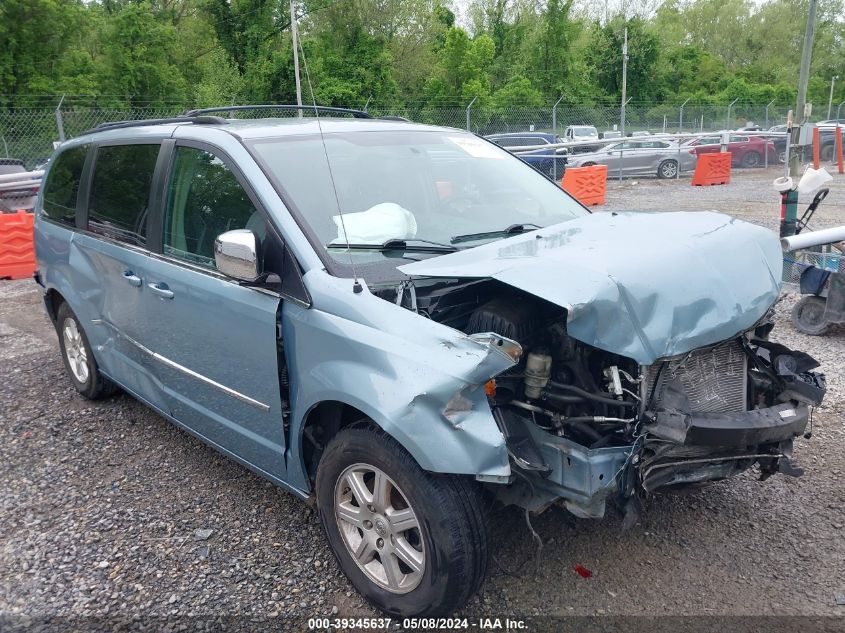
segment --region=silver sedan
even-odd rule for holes
[[[687,148],[683,147],[679,148],[677,142],[663,139],[630,139],[608,145],[601,149],[589,153],[570,155],[567,167],[578,167],[594,165],[608,165],[609,175],[620,173],[624,176],[656,175],[660,178],[675,178],[681,172],[694,170],[698,157]]]

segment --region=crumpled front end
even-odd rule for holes
[[[798,476],[803,472],[791,462],[793,439],[808,434],[813,407],[820,404],[825,394],[825,376],[813,371],[819,364],[807,355],[760,338],[753,331],[731,340],[649,365],[632,374],[615,366],[606,371],[608,389],[592,394],[594,406],[607,408],[590,415],[568,415],[555,405],[577,406],[577,390],[550,379],[540,399],[500,399],[499,418],[504,421],[510,452],[523,460],[524,481],[501,495],[505,501],[536,510],[558,501],[580,517],[602,517],[608,499],[615,496],[624,502],[677,488],[728,479],[757,465],[763,480],[776,473]],[[621,394],[613,406],[614,392]]]

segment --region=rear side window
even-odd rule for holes
[[[75,225],[77,205],[77,198],[82,172],[88,149],[86,145],[69,149],[56,156],[54,160],[44,185],[43,202],[43,214],[51,219],[71,226]]]
[[[152,179],[159,151],[159,145],[135,144],[131,145],[104,146],[98,148],[88,210],[89,229],[121,241],[141,246],[146,245],[146,227]]]
[[[164,221],[164,253],[206,267],[214,268],[214,243],[217,236],[226,231],[245,228],[253,231],[260,242],[266,237],[266,226],[247,194],[234,175],[220,158],[206,151],[188,147],[177,147],[168,186],[166,211]]]

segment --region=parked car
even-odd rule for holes
[[[23,189],[18,188],[10,189],[3,189],[3,185],[8,183],[0,183],[0,212],[5,213],[14,212],[20,210],[32,210],[35,204],[38,191],[38,187],[30,187]],[[21,180],[27,180],[24,176],[27,172],[22,160],[10,158],[0,158],[0,175],[21,174]]]
[[[639,139],[626,140],[611,144],[595,152],[571,156],[568,165],[574,167],[597,165],[608,165],[609,175],[621,173],[626,176],[656,175],[660,178],[675,178],[679,173],[694,170],[697,157],[688,147],[679,149],[676,142],[667,140]]]
[[[556,182],[560,181],[564,172],[567,161],[568,149],[549,147],[530,151],[519,151],[517,156]],[[489,135],[485,138],[506,149],[541,145],[551,145],[564,142],[561,138],[552,133],[532,132],[525,132],[521,133],[506,133]]]
[[[755,136],[739,134],[730,134],[727,149],[731,154],[731,162],[733,166],[742,167],[759,167],[765,164],[765,157],[768,152],[768,163],[774,163],[783,158],[778,153],[773,141],[760,136]],[[686,141],[683,146],[692,149],[697,156],[706,153],[716,153],[721,151],[721,135],[706,135]]]
[[[816,124],[819,129],[820,159],[824,162],[832,162],[835,158],[835,135],[837,126],[842,128],[842,134],[845,135],[845,125],[841,124],[837,124],[835,120],[825,121]]]
[[[460,130],[358,117],[325,119],[319,126],[311,116],[247,120],[218,117],[234,107],[199,111],[170,121],[126,122],[95,130],[63,143],[49,163],[35,224],[36,274],[70,383],[84,398],[99,399],[122,389],[188,432],[293,494],[313,501],[339,566],[368,601],[393,616],[447,614],[463,605],[483,581],[491,551],[486,514],[492,499],[535,513],[558,503],[580,517],[600,518],[612,499],[633,512],[640,497],[728,478],[756,466],[762,478],[796,471],[787,456],[825,390],[811,357],[767,340],[783,262],[778,237],[767,229],[716,213],[591,213],[565,191],[495,144]]]
[[[820,145],[820,159],[825,162],[832,161],[835,159],[835,130],[837,126],[835,120],[823,121],[816,124],[820,131],[819,137]],[[785,158],[786,140],[786,136],[780,136],[772,139],[777,153],[779,162],[784,162]],[[768,131],[773,132],[784,133],[788,130],[786,125],[778,125],[770,127]]]
[[[621,131],[612,130],[608,130],[603,132],[601,136],[603,140],[609,140],[618,139],[622,137]]]
[[[583,141],[598,140],[599,138],[598,132],[596,126],[582,125],[570,125],[565,129],[564,138],[568,141]]]

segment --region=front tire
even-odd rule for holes
[[[396,440],[376,428],[352,428],[342,429],[329,443],[320,461],[316,481],[317,508],[329,543],[342,569],[355,587],[365,598],[387,614],[404,617],[446,615],[461,607],[478,589],[485,575],[488,561],[488,542],[487,527],[477,484],[466,477],[430,473],[422,469]]]
[[[99,373],[98,366],[85,333],[79,321],[66,302],[62,302],[57,312],[56,326],[60,347],[65,369],[75,389],[86,399],[97,400],[110,396],[117,390],[116,385]]]

